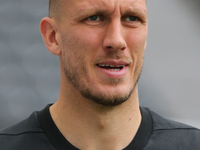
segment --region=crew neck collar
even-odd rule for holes
[[[55,124],[50,114],[49,107],[53,104],[49,104],[42,110],[38,112],[38,119],[42,129],[49,140],[56,149],[60,150],[64,150],[68,149],[73,150],[80,150],[74,146],[69,142],[66,139],[59,130]],[[122,150],[131,150],[135,149],[137,150],[141,150],[144,148],[148,141],[152,132],[152,119],[150,114],[147,108],[140,107],[142,118],[142,120],[139,128],[136,134],[136,135],[130,144],[125,148]]]

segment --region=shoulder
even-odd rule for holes
[[[179,122],[168,119],[165,118],[159,115],[153,111],[149,109],[148,110],[150,114],[151,114],[154,128],[154,130],[180,130],[178,129],[183,130],[194,130],[198,131],[200,130],[189,125],[184,124]]]
[[[0,132],[0,149],[4,149],[8,150],[19,149],[23,150],[24,149],[34,149],[38,148],[37,143],[42,140],[47,142],[48,143],[42,129],[41,128],[37,118],[37,112],[34,112],[26,119],[8,128],[1,131]],[[28,147],[30,148],[27,148]]]
[[[42,132],[42,129],[41,131],[40,126],[38,122],[37,121],[37,112],[32,113],[27,119],[26,119],[16,124],[1,131],[0,132],[0,136],[5,135],[17,135],[24,134],[32,132]]]
[[[142,108],[148,110],[151,116],[153,125],[152,134],[149,141],[149,146],[154,149],[169,149],[173,150],[177,149],[184,150],[188,149],[199,150],[200,148],[200,130],[191,126],[164,118],[149,109],[145,108]]]
[[[150,109],[148,108],[142,107],[140,108],[142,113],[148,114],[150,115],[153,126],[153,131],[166,130],[194,130],[198,132],[200,131],[200,130],[196,128],[189,125],[168,119],[165,118],[156,113]]]

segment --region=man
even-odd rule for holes
[[[200,150],[200,130],[178,123],[165,119],[148,109],[139,106],[137,83],[142,69],[144,52],[146,46],[147,30],[147,13],[145,0],[50,0],[50,17],[43,18],[41,22],[41,32],[47,49],[52,53],[59,56],[60,61],[61,79],[60,95],[56,103],[48,106],[41,111],[35,112],[27,119],[11,127],[0,132],[0,149],[4,150],[69,150],[75,150],[79,149],[86,150],[169,150]]]

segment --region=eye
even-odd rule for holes
[[[125,21],[136,22],[134,21],[139,21],[140,19],[138,17],[134,16],[128,16],[124,18]]]
[[[138,28],[143,22],[141,18],[136,16],[127,15],[121,18],[124,25],[129,26],[127,27]]]
[[[96,15],[95,15],[88,17],[87,20],[93,21],[97,21],[101,20],[100,16]]]

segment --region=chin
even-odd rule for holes
[[[135,88],[136,87],[128,88],[130,89],[124,88],[118,89],[114,87],[112,87],[112,89],[105,90],[105,88],[103,91],[99,90],[95,92],[91,90],[88,89],[83,91],[80,91],[83,97],[87,98],[88,99],[97,104],[104,106],[116,106],[121,104],[125,102],[129,99]]]

